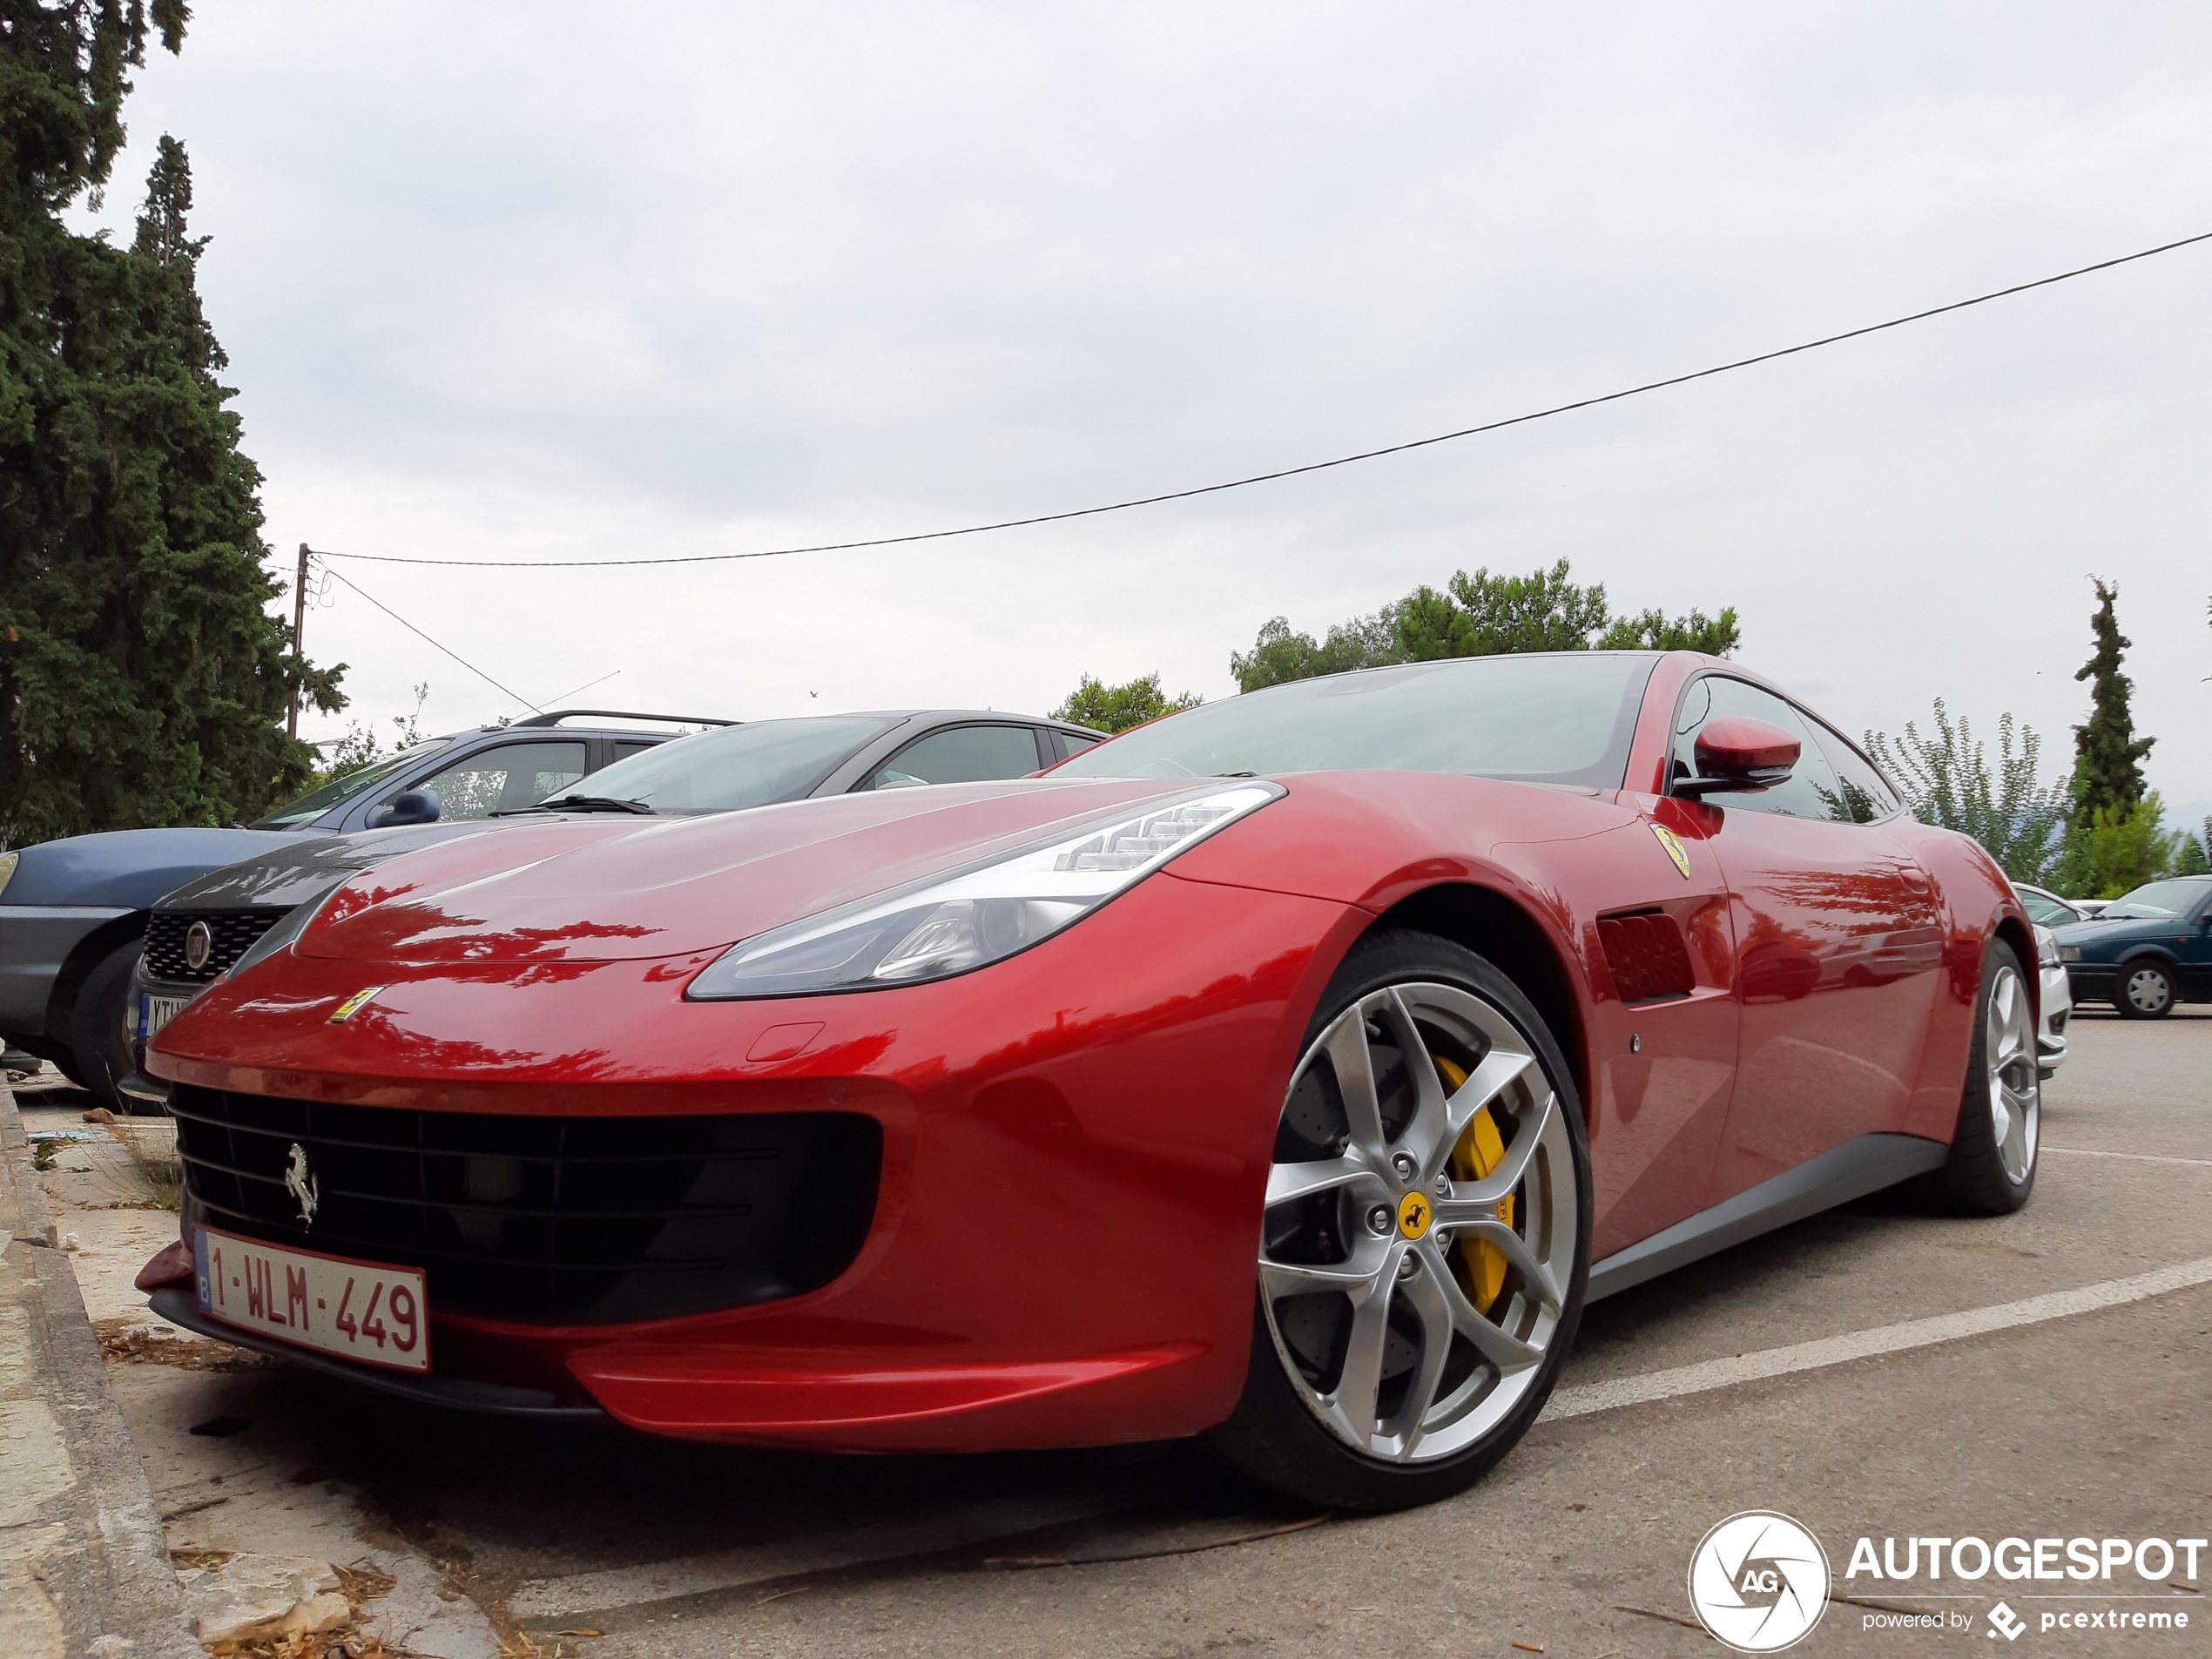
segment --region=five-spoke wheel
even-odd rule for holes
[[[1588,1166],[1576,1100],[1550,1037],[1521,994],[1479,957],[1425,935],[1383,934],[1349,956],[1291,1081],[1273,1149],[1257,1268],[1259,1332],[1241,1417],[1264,1416],[1277,1463],[1295,1462],[1296,1475],[1224,1450],[1262,1480],[1326,1501],[1372,1508],[1422,1500],[1475,1478],[1527,1426],[1550,1386],[1579,1312],[1587,1253]],[[1255,1412],[1255,1394],[1291,1409]]]
[[[1984,1011],[1985,1071],[1989,1100],[1991,1132],[2001,1168],[2009,1182],[2024,1183],[2034,1164],[2040,1122],[2040,1077],[2036,1062],[2033,1016],[2028,992],[2020,974],[2009,962],[1997,967]]]
[[[1979,1214],[2008,1214],[2027,1202],[2036,1171],[2041,1089],[2036,1059],[2035,1013],[2020,959],[2012,947],[1999,940],[1986,948],[1966,1080],[1948,1160],[1931,1179],[1954,1206]]]

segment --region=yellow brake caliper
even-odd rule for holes
[[[1450,1156],[1449,1166],[1454,1182],[1471,1182],[1487,1177],[1502,1160],[1505,1144],[1487,1104],[1471,1119]],[[1508,1265],[1505,1254],[1494,1244],[1478,1240],[1459,1242],[1455,1255],[1464,1287],[1479,1311],[1487,1313],[1501,1292]],[[1448,1091],[1456,1091],[1467,1082],[1467,1072],[1450,1060],[1437,1055],[1433,1061]],[[1501,1223],[1513,1225],[1514,1200],[1510,1194],[1498,1202],[1495,1211]]]

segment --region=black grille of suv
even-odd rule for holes
[[[866,1115],[832,1112],[642,1117],[560,1117],[435,1112],[327,1104],[177,1085],[172,1107],[189,1193],[206,1224],[274,1244],[423,1269],[432,1310],[533,1322],[601,1324],[674,1317],[792,1297],[830,1282],[856,1258],[873,1218],[881,1160],[880,1127]],[[304,1153],[318,1200],[311,1228],[285,1182],[295,1146]]]
[[[144,948],[146,972],[160,980],[210,982],[235,963],[269,928],[288,913],[284,907],[217,911],[154,911],[149,918]],[[186,934],[194,922],[206,922],[211,935],[211,952],[203,967],[193,968],[186,958]]]

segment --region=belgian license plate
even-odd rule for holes
[[[420,1271],[276,1247],[202,1227],[195,1231],[197,1298],[200,1311],[221,1321],[280,1341],[372,1365],[428,1372],[430,1368],[425,1278]]]
[[[149,1040],[188,1004],[190,997],[157,995],[141,993],[138,1035],[140,1041]]]

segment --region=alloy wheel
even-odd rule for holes
[[[2008,1180],[2017,1185],[2026,1181],[2035,1160],[2040,1123],[2040,1078],[2030,1024],[2030,1001],[2021,976],[2009,965],[2000,966],[1992,984],[1986,1007],[1984,1045],[1992,1130],[2001,1165]]]
[[[1400,1465],[1453,1455],[1494,1428],[1534,1385],[1561,1318],[1575,1269],[1580,1218],[1572,1131],[1532,1043],[1497,1005],[1456,986],[1420,981],[1386,986],[1345,1009],[1313,1042],[1293,1076],[1273,1151],[1258,1271],[1263,1307],[1275,1350],[1294,1393],[1334,1437],[1363,1454]]]

